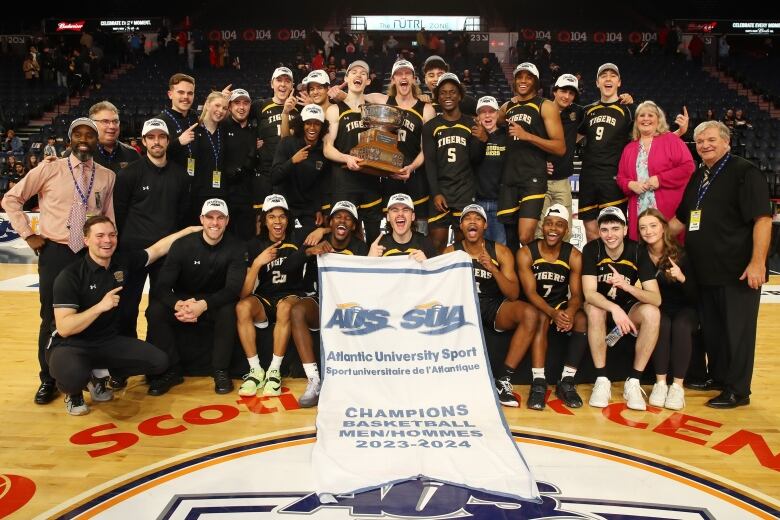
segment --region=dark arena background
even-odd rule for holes
[[[544,412],[527,409],[531,363],[524,359],[513,382],[521,407],[501,409],[537,480],[544,503],[530,505],[442,483],[424,507],[417,501],[432,485],[419,479],[365,494],[338,497],[338,504],[321,504],[313,494],[307,459],[314,441],[316,409],[299,406],[307,382],[294,348],[289,349],[283,366],[284,386],[279,397],[216,395],[208,366],[198,363],[208,356],[210,337],[179,338],[190,345],[185,382],[161,397],[150,397],[143,376],[132,376],[111,402],[92,406],[90,414],[78,418],[64,413],[61,395],[48,405],[33,404],[38,368],[36,353],[39,318],[37,257],[11,228],[6,213],[0,213],[0,378],[5,386],[0,403],[0,518],[272,518],[462,518],[707,519],[778,518],[780,514],[780,403],[774,401],[780,367],[780,216],[780,15],[772,4],[700,0],[648,2],[413,1],[361,2],[299,0],[292,2],[134,2],[90,1],[47,5],[18,3],[0,21],[0,197],[40,160],[51,137],[58,155],[67,149],[69,124],[104,99],[119,108],[121,142],[140,145],[143,124],[169,106],[168,78],[180,71],[196,78],[194,107],[201,107],[212,90],[245,88],[253,100],[272,97],[271,74],[277,66],[289,66],[296,86],[309,73],[320,51],[333,85],[342,82],[348,62],[361,58],[371,65],[369,92],[387,92],[394,61],[405,57],[419,70],[429,54],[441,55],[475,98],[494,96],[500,105],[513,96],[513,70],[519,62],[532,61],[539,69],[541,94],[551,99],[554,82],[564,72],[579,76],[578,104],[597,101],[596,70],[605,61],[620,66],[621,92],[631,93],[635,104],[653,99],[670,119],[686,110],[691,122],[683,138],[698,163],[692,132],[698,123],[741,111],[746,122],[732,130],[732,152],[754,163],[766,177],[774,209],[768,283],[762,289],[751,404],[731,411],[705,407],[714,392],[686,389],[686,407],[678,411],[652,406],[644,412],[628,410],[616,389],[609,407],[568,409],[550,390]],[[610,377],[620,384],[631,368],[633,339],[610,350]],[[551,341],[546,368],[551,390],[563,364],[565,345]],[[486,330],[486,344],[496,370],[506,350],[509,336]],[[586,401],[596,374],[587,354],[576,379]],[[261,365],[271,359],[271,329],[258,332]],[[576,200],[581,166],[579,146],[570,180]],[[240,354],[230,372],[237,381],[247,368]],[[139,338],[146,337],[145,291],[138,326]],[[38,66],[34,76],[25,72],[31,48]],[[584,243],[583,227],[575,225],[572,240]],[[654,380],[651,366],[642,381],[648,389]],[[37,216],[34,203],[24,209]]]

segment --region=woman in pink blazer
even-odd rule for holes
[[[637,241],[637,215],[649,207],[657,208],[668,220],[673,217],[682,197],[685,188],[695,168],[692,156],[684,142],[675,134],[670,131],[664,112],[652,101],[646,101],[637,106],[632,135],[634,140],[624,148],[618,169],[617,182],[622,191],[628,196],[628,221],[629,237]]]

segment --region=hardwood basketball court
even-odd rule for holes
[[[240,477],[219,465],[258,454],[271,459],[246,475],[248,492],[230,495],[230,500],[263,501],[282,489],[297,492],[272,496],[304,497],[306,476],[293,474],[313,441],[316,409],[299,409],[296,399],[305,389],[305,380],[284,380],[290,390],[278,398],[247,398],[214,394],[212,378],[191,378],[162,397],[149,397],[141,378],[131,378],[127,389],[117,392],[113,402],[94,404],[86,417],[67,416],[61,397],[46,406],[35,405],[32,398],[38,383],[35,348],[39,321],[37,291],[27,290],[0,290],[0,317],[4,360],[0,372],[5,389],[0,399],[2,428],[0,435],[0,518],[88,518],[102,514],[106,518],[178,518],[176,510],[195,495],[219,490],[220,470],[226,479]],[[697,513],[678,507],[671,513],[646,513],[629,518],[776,518],[780,509],[780,410],[776,384],[780,366],[780,304],[761,303],[751,406],[721,412],[703,406],[713,392],[686,391],[686,408],[680,413],[649,407],[647,413],[624,409],[621,382],[613,385],[613,404],[604,411],[588,407],[569,411],[551,397],[546,410],[502,409],[536,475],[565,475],[588,486],[608,485],[608,470],[593,470],[577,461],[586,455],[621,464],[614,476],[619,485],[621,467],[650,472],[647,480],[635,480],[624,490],[615,487],[611,499],[646,503],[649,492],[656,504],[670,498],[659,479],[666,479],[673,489],[690,488],[716,497],[737,513]],[[35,265],[1,264],[0,284],[37,271]],[[158,496],[176,478],[187,484],[176,500]],[[535,518],[539,516],[511,516],[516,509],[506,507],[501,514],[481,512],[480,518]],[[570,510],[595,507],[585,499],[558,499]],[[216,471],[216,480],[181,479],[192,471]],[[556,446],[570,455],[554,463],[543,455]],[[109,510],[124,500],[134,508],[132,514]],[[201,509],[180,518],[210,518]],[[315,518],[336,518],[334,511],[319,511]],[[587,400],[590,385],[580,385],[581,395]],[[523,401],[529,387],[515,386]],[[253,511],[273,511],[272,505],[259,506]],[[290,478],[287,488],[273,483]],[[773,276],[770,285],[780,285],[780,277]],[[164,514],[156,504],[169,502]],[[426,519],[425,511],[409,515]],[[362,517],[358,507],[350,518]],[[610,503],[613,512],[621,505]]]

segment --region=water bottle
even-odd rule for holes
[[[623,334],[619,326],[615,326],[606,336],[606,344],[608,347],[612,347],[619,341]]]

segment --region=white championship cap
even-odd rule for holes
[[[251,102],[251,98],[248,92],[244,89],[237,88],[239,89],[233,89],[229,98],[229,102],[235,101],[240,98],[245,98]]]
[[[433,64],[437,66],[440,64],[445,70],[449,70],[449,67],[447,63],[441,56],[435,55],[431,55],[424,61],[423,68],[424,72],[428,68],[429,64]]]
[[[414,210],[414,203],[412,199],[409,195],[402,193],[396,193],[389,198],[387,204],[386,208],[388,209],[392,206],[396,204],[401,204]]]
[[[615,206],[609,206],[604,208],[600,211],[597,220],[599,224],[604,218],[611,217],[616,218],[625,224],[626,224],[626,218],[623,212],[619,207]]]
[[[495,97],[491,96],[484,96],[478,99],[477,105],[476,109],[478,113],[482,107],[490,107],[494,110],[499,110],[498,102]]]
[[[347,74],[352,68],[360,66],[365,69],[366,73],[370,75],[370,68],[368,64],[368,63],[363,60],[356,60],[349,64],[346,70]]]
[[[322,85],[330,85],[330,79],[328,75],[325,71],[321,70],[312,71],[303,79],[302,84],[305,86],[310,83],[314,83]]]
[[[527,62],[520,63],[514,70],[513,76],[515,76],[522,71],[526,71],[530,73],[539,79],[539,72],[537,68],[533,63]]]
[[[226,216],[229,216],[228,207],[224,200],[217,198],[212,198],[205,201],[202,207],[201,214],[203,216],[207,215],[210,211],[216,211],[221,213]]]
[[[446,81],[452,81],[460,85],[461,83],[457,75],[453,73],[448,72],[441,75],[438,79],[436,85],[438,87],[442,85]]]
[[[544,215],[544,218],[549,217],[558,217],[563,219],[569,222],[569,213],[566,207],[560,204],[552,204],[548,209]]]
[[[289,210],[289,208],[285,197],[279,194],[272,194],[265,197],[263,204],[262,211],[267,212],[278,207]]]
[[[153,118],[146,121],[145,122],[142,129],[142,137],[146,136],[150,132],[156,130],[163,131],[166,135],[170,135],[167,125],[164,120],[157,118]]]
[[[620,77],[620,73],[618,67],[613,63],[603,63],[598,69],[597,73],[597,77],[601,75],[602,73],[603,72],[607,70],[611,70],[615,72]]]
[[[407,60],[402,59],[395,62],[392,67],[391,76],[395,75],[396,72],[401,69],[409,69],[414,75],[415,71],[413,64]]]
[[[301,111],[301,118],[303,122],[314,119],[324,123],[325,117],[324,112],[320,106],[312,103],[313,104],[306,104]]]
[[[272,80],[284,75],[289,76],[292,81],[293,77],[294,77],[292,71],[287,67],[282,66],[275,69],[272,75]]]
[[[67,135],[70,141],[73,130],[79,126],[87,126],[94,130],[96,134],[98,134],[98,130],[96,125],[94,121],[86,117],[78,117],[70,124]]]
[[[470,204],[463,208],[460,218],[461,223],[467,214],[472,213],[477,213],[487,222],[487,215],[484,209],[481,205],[477,204]]]
[[[561,74],[556,81],[553,90],[561,88],[571,88],[578,92],[579,92],[578,85],[578,81],[575,75],[569,74]]]
[[[337,211],[341,211],[341,210],[349,212],[357,221],[358,217],[358,212],[356,206],[351,202],[344,200],[335,203],[331,210],[330,215],[334,215]]]

